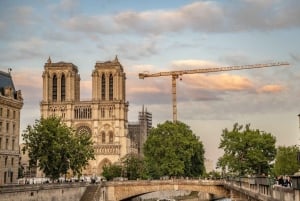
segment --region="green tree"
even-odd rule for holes
[[[250,174],[268,174],[270,170],[271,164],[275,157],[276,151],[275,145],[276,139],[270,133],[266,133],[257,129],[255,130],[251,129],[249,124],[245,126],[245,130],[240,124],[236,123],[231,131],[228,131],[228,129],[224,129],[221,137],[221,141],[219,145],[224,151],[224,155],[218,159],[217,166],[222,168],[223,170],[227,168],[230,173],[241,175]]]
[[[94,154],[93,143],[90,135],[84,134],[76,134],[74,130],[62,123],[60,118],[54,117],[47,118],[41,118],[40,120],[36,120],[34,126],[28,125],[22,135],[25,145],[23,149],[24,153],[27,149],[30,160],[30,166],[36,166],[44,172],[46,176],[54,180],[58,178],[63,174],[67,173],[68,169],[72,170],[73,174],[80,174],[82,170],[87,164],[89,159],[94,159]]]
[[[102,176],[103,176],[108,180],[112,180],[114,178],[123,176],[122,175],[122,166],[120,165],[114,164],[110,164],[112,165],[105,165],[103,168]]]
[[[298,154],[299,150],[300,152],[299,147],[295,146],[279,146],[277,149],[277,153],[276,155],[274,167],[273,171],[275,175],[292,175],[298,171],[300,167],[299,163],[297,159]]]
[[[157,128],[151,129],[150,133],[144,145],[144,150],[145,160],[147,168],[148,174],[153,178],[158,178],[165,175],[172,176],[199,176],[205,172],[204,163],[204,150],[202,142],[199,139],[186,124],[178,121],[174,123],[167,120],[164,124],[158,124]]]
[[[126,156],[122,158],[123,176],[129,178],[127,179],[132,180],[139,179],[137,178],[143,179],[147,178],[147,174],[144,161],[143,158],[136,154],[130,153],[132,154],[127,154]]]

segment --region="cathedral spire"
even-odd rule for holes
[[[114,61],[117,62],[118,62],[118,56],[116,54]]]
[[[50,56],[49,57],[47,61],[47,63],[51,64],[52,62]]]

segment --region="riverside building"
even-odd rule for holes
[[[7,73],[0,70],[0,185],[8,184],[17,183],[19,162],[19,146],[20,124],[20,112],[23,106],[23,99],[20,90],[15,89],[11,74],[11,69],[9,69]]]

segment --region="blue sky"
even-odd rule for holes
[[[138,112],[144,104],[153,115],[154,125],[172,119],[171,82],[170,77],[150,78],[143,80],[138,79],[138,73],[146,71],[153,72],[176,70],[288,61],[291,67],[278,67],[249,70],[202,74],[184,75],[183,80],[177,83],[178,119],[188,124],[204,143],[207,157],[216,161],[222,152],[217,148],[223,128],[231,128],[235,122],[242,124],[250,123],[251,127],[272,133],[277,139],[277,145],[290,145],[299,144],[299,127],[298,120],[300,96],[299,78],[300,44],[300,0],[280,0],[192,1],[173,0],[157,1],[145,1],[123,0],[107,1],[51,0],[21,1],[1,0],[0,5],[0,70],[5,71],[9,68],[13,69],[12,73],[16,88],[22,90],[25,103],[22,112],[21,129],[40,117],[39,106],[42,95],[42,74],[44,64],[50,55],[52,62],[71,62],[78,66],[81,77],[81,99],[86,100],[91,99],[91,74],[96,61],[112,60],[117,55],[127,74],[127,99],[129,103],[129,121],[136,121]]]

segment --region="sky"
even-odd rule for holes
[[[40,117],[39,104],[42,99],[42,73],[47,59],[51,57],[52,62],[70,62],[78,66],[81,79],[81,100],[91,100],[91,75],[96,62],[112,60],[117,56],[126,73],[126,98],[129,103],[129,122],[137,121],[138,113],[144,105],[153,117],[153,126],[172,119],[171,77],[162,77],[139,79],[138,73],[148,72],[153,73],[164,71],[181,70],[217,67],[279,62],[290,62],[289,66],[198,74],[183,75],[181,81],[177,80],[178,119],[188,125],[204,144],[206,157],[215,163],[222,154],[222,150],[218,149],[223,128],[232,129],[235,122],[243,125],[250,124],[252,129],[258,129],[276,136],[276,146],[287,146],[299,144],[300,133],[299,128],[300,78],[300,0],[206,0],[200,1],[184,0],[93,0],[0,0],[0,70],[5,71],[10,67],[16,90],[22,90],[24,104],[21,114],[21,131]]]

